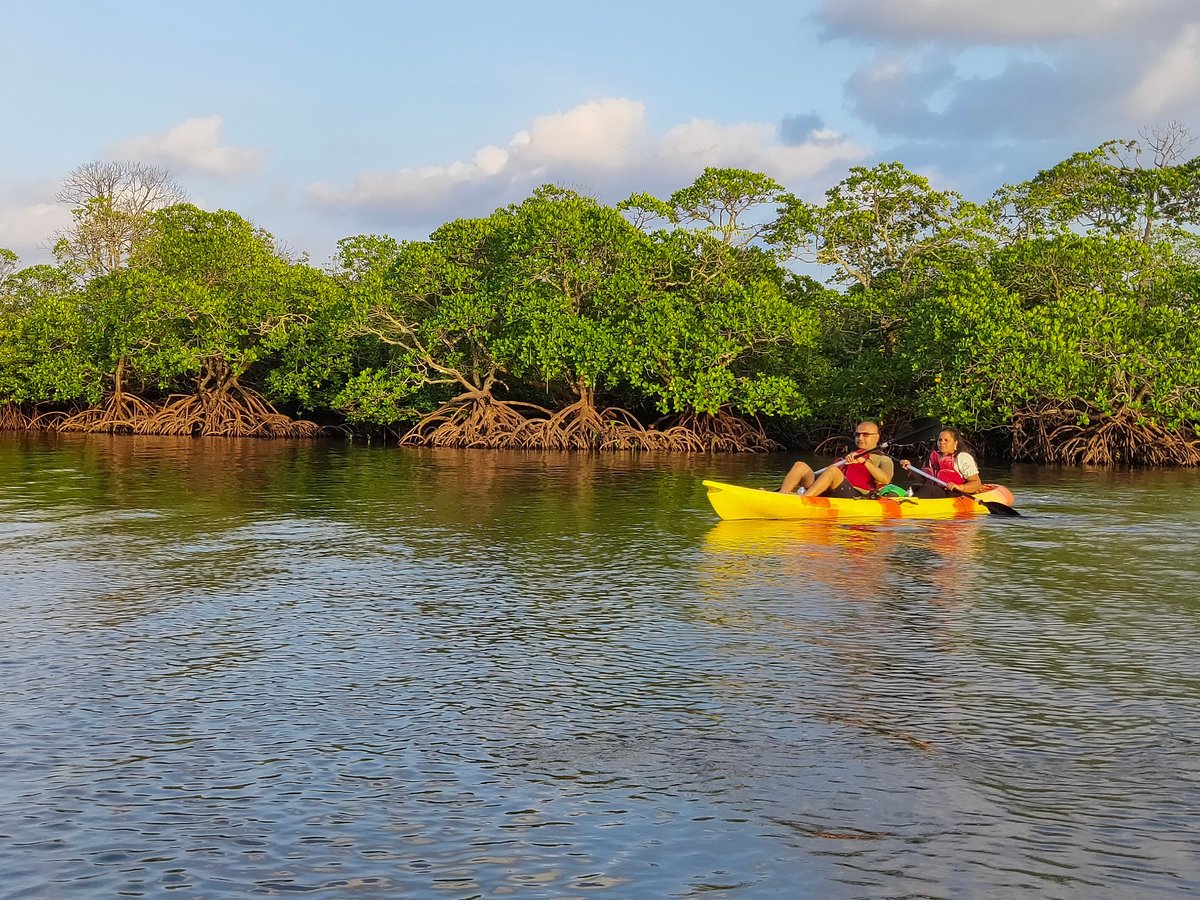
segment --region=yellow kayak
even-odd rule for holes
[[[938,519],[964,518],[991,514],[987,502],[1005,507],[996,511],[1015,514],[1010,508],[1014,497],[1006,487],[989,484],[988,490],[975,495],[973,499],[965,496],[928,499],[909,497],[870,499],[865,498],[811,497],[750,488],[705,480],[709,500],[720,519],[726,520],[749,519],[809,519],[833,521],[876,521],[903,518]]]

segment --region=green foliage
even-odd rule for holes
[[[6,248],[0,247],[0,287],[5,281],[18,267],[19,258],[16,253]]]
[[[429,411],[429,405],[420,403],[418,393],[422,385],[412,369],[367,368],[352,375],[341,387],[333,399],[334,407],[351,422],[364,424],[387,425],[415,417],[420,411]]]
[[[1012,248],[1016,258],[1034,260],[1040,252],[1052,257],[1065,248],[1072,260],[1089,259],[1091,276],[1103,271],[1105,278],[1085,277],[1030,298],[1013,289],[1026,284],[1006,285],[1001,276],[1011,274],[1011,257],[1002,258],[998,273],[984,269],[959,271],[926,299],[902,350],[914,374],[919,408],[972,428],[1003,427],[1019,411],[1075,411],[1109,416],[1126,411],[1175,427],[1200,421],[1200,326],[1195,309],[1175,304],[1176,286],[1166,283],[1148,284],[1097,265],[1098,258],[1116,264],[1144,256],[1126,242],[1099,237],[1087,239],[1097,246],[1081,249],[1075,237]],[[1052,260],[1043,262],[1046,271],[1054,270]]]
[[[589,391],[618,387],[629,367],[627,342],[623,339],[626,319],[652,288],[654,262],[649,239],[612,209],[576,193],[548,187],[540,188],[531,198],[492,217],[496,227],[488,246],[494,263],[490,288],[503,314],[504,328],[497,334],[494,349],[504,360],[506,370],[529,383],[545,385],[561,395],[577,398]]]
[[[438,397],[449,397],[459,393],[488,393],[504,371],[503,361],[498,359],[493,348],[502,334],[503,314],[490,289],[489,240],[496,227],[491,220],[456,220],[435,231],[428,240],[396,244],[385,238],[363,237],[342,245],[339,279],[348,287],[351,311],[348,337],[375,341],[375,351],[334,400],[334,408],[353,421],[390,425],[413,407],[426,408]]]
[[[303,264],[293,263],[277,255],[271,236],[229,211],[207,212],[185,203],[154,213],[152,230],[132,259],[129,270],[103,278],[96,296],[111,305],[103,320],[116,336],[112,343],[118,352],[140,345],[143,349],[129,356],[134,368],[161,386],[190,393],[196,384],[221,389],[257,368],[263,382],[270,382],[271,365],[307,334],[317,312],[331,304],[326,276]],[[287,391],[291,383],[283,374],[273,381],[278,391]],[[123,319],[134,340],[118,329]]]
[[[13,272],[0,282],[0,403],[97,402],[102,393],[101,374],[81,350],[81,339],[88,329],[80,315],[77,283],[72,272],[46,265],[38,265]]]
[[[1134,239],[1111,238],[1100,235],[1084,236],[1068,232],[1048,237],[1034,237],[1016,242],[991,255],[990,267],[999,282],[1022,298],[1024,306],[1029,307],[1079,293],[1110,293],[1127,291],[1130,281],[1144,283],[1154,280],[1161,261],[1151,248]]]
[[[1090,151],[1076,153],[1023,184],[999,189],[997,197],[1007,208],[1014,227],[1021,238],[1038,233],[1084,229],[1106,235],[1134,237],[1148,244],[1156,239],[1200,224],[1200,158],[1183,160],[1183,151],[1192,143],[1185,130],[1175,125],[1153,132],[1142,140],[1111,140]]]
[[[827,191],[824,205],[816,206],[792,199],[787,205],[774,232],[779,240],[791,243],[802,256],[832,269],[831,283],[871,288],[875,280],[890,272],[897,276],[897,285],[907,288],[920,271],[934,261],[954,258],[957,250],[982,244],[992,226],[988,211],[963,201],[956,193],[935,191],[926,177],[908,171],[899,163],[884,163],[871,168],[853,167],[845,180]]]
[[[713,167],[663,200],[641,192],[614,208],[573,191],[547,185],[489,217],[449,221],[425,240],[401,242],[380,234],[346,238],[328,273],[284,257],[269,235],[230,211],[207,212],[190,205],[125,207],[96,178],[123,177],[120,168],[81,171],[75,226],[61,265],[19,269],[16,255],[0,249],[0,403],[95,404],[116,388],[158,394],[257,391],[276,403],[364,424],[397,425],[450,409],[505,409],[488,421],[502,429],[522,422],[511,403],[541,406],[544,414],[610,406],[684,417],[727,413],[821,422],[930,413],[969,429],[1006,429],[1020,416],[1116,417],[1184,430],[1200,426],[1200,162],[1185,159],[1171,131],[1140,141],[1113,141],[1067,159],[1024,184],[1003,187],[989,205],[974,205],[896,163],[854,169],[817,204],[802,202],[765,174]],[[579,414],[578,428],[606,429],[602,416]],[[784,266],[785,258],[816,265],[805,275]]]
[[[806,369],[805,360],[816,342],[817,321],[806,315],[788,291],[786,274],[765,252],[752,248],[737,248],[705,235],[681,231],[659,235],[654,244],[664,276],[625,320],[626,370],[631,385],[664,413],[716,413],[723,408],[749,414],[804,417],[810,412],[810,402],[802,384]]]
[[[106,378],[111,388],[140,390],[152,386],[168,388],[177,386],[180,373],[188,371],[178,341],[178,335],[187,325],[180,320],[182,310],[195,305],[196,286],[154,270],[118,269],[87,282],[78,299],[76,311],[84,325],[79,336],[78,349]]]
[[[573,192],[546,186],[522,203],[497,212],[487,220],[461,220],[438,230],[429,241],[398,246],[383,290],[369,310],[363,328],[390,345],[390,362],[359,377],[341,407],[350,415],[380,417],[399,414],[420,390],[439,385],[476,395],[502,383],[511,395],[557,404],[590,399],[596,392],[639,397],[665,412],[716,412],[722,408],[778,415],[805,415],[810,407],[790,368],[815,341],[815,321],[804,320],[784,289],[786,274],[767,252],[689,226],[647,235],[614,210]],[[673,204],[686,195],[697,207],[715,189],[712,171],[703,192],[673,195]],[[719,200],[730,209],[746,209],[729,193]]]
[[[727,246],[745,247],[766,238],[773,233],[776,209],[794,200],[775,180],[763,174],[741,169],[721,169],[708,167],[693,184],[672,193],[666,204],[673,212],[671,222],[697,224],[705,234],[717,238]],[[764,207],[772,207],[770,216],[763,213]]]
[[[414,388],[403,379],[391,386],[386,384],[392,353],[376,336],[366,333],[364,326],[371,309],[385,300],[387,277],[399,253],[400,243],[386,236],[360,235],[339,240],[338,251],[307,326],[283,351],[281,363],[267,382],[274,396],[294,397],[306,409],[337,410],[351,421],[384,424],[394,422],[413,411],[401,401]]]
[[[653,213],[670,227],[652,233],[650,241],[635,244],[640,261],[638,303],[621,308],[620,326],[626,351],[619,361],[626,383],[663,413],[715,413],[725,409],[751,415],[806,417],[812,410],[809,391],[819,323],[796,298],[820,287],[809,279],[803,284],[778,263],[790,251],[785,241],[792,233],[779,219],[798,202],[770,177],[744,170],[709,168],[692,184],[675,192],[665,201],[635,194],[622,208]]]

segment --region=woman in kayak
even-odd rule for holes
[[[861,422],[855,429],[856,450],[831,465],[819,474],[815,473],[808,464],[798,461],[791,467],[779,489],[781,493],[803,493],[805,497],[826,496],[854,498],[870,494],[891,483],[894,473],[894,466],[891,457],[876,451],[880,438],[879,426],[873,422]]]
[[[932,451],[923,471],[954,487],[945,489],[933,482],[921,478],[922,484],[914,489],[914,496],[925,498],[938,498],[959,493],[974,494],[984,490],[978,466],[973,456],[961,447],[963,439],[956,428],[943,428],[938,437],[938,450]],[[901,466],[907,470],[911,468],[910,460],[901,460]]]

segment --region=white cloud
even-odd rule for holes
[[[991,146],[1006,157],[1038,159],[1037,166],[1054,163],[1054,154],[1089,149],[1108,139],[1131,137],[1144,128],[1172,120],[1195,126],[1200,118],[1200,5],[1191,0],[933,0],[824,0],[816,18],[829,35],[879,44],[875,57],[863,63],[844,81],[848,106],[881,133],[913,145],[925,144],[925,155],[952,170],[978,165],[979,149]]]
[[[259,167],[263,154],[259,149],[222,146],[219,135],[222,122],[220,115],[189,119],[163,132],[137,136],[121,142],[108,149],[107,156],[116,159],[125,159],[163,166],[176,174],[194,172],[225,178],[246,174]]]
[[[1119,33],[1137,20],[1150,20],[1173,7],[1183,9],[1185,0],[982,0],[824,0],[817,17],[833,35],[867,37],[882,41],[906,43],[928,41],[963,42],[973,44],[1011,44],[1099,36]]]
[[[578,106],[564,113],[542,116],[535,119],[525,134],[520,135],[521,153],[531,166],[561,164],[603,169],[618,169],[632,161],[640,151],[644,136],[644,103],[623,99],[605,98]]]
[[[757,123],[724,126],[709,120],[695,120],[670,130],[657,145],[657,156],[664,171],[684,165],[694,171],[706,166],[746,168],[763,172],[786,184],[790,184],[814,178],[829,168],[833,163],[857,160],[866,155],[867,149],[828,129],[812,134],[807,142],[789,145],[779,142],[777,126]]]
[[[826,128],[799,145],[781,143],[776,125],[755,123],[724,125],[708,120],[693,120],[656,137],[646,128],[644,103],[630,99],[606,98],[580,105],[562,113],[537,117],[526,129],[516,132],[505,148],[489,145],[478,150],[469,162],[359,174],[347,188],[318,183],[309,188],[309,198],[326,209],[363,210],[384,214],[394,221],[414,222],[424,218],[443,220],[459,215],[488,213],[497,206],[522,199],[540,183],[584,184],[608,193],[607,200],[617,200],[637,190],[673,190],[689,183],[707,166],[750,168],[767,174],[796,189],[796,182],[815,178],[835,164],[861,159],[868,150]]]
[[[1175,41],[1154,60],[1130,92],[1128,99],[1128,108],[1131,116],[1152,119],[1182,104],[1196,104],[1200,99],[1200,24],[1193,24],[1183,29]]]
[[[48,248],[55,235],[71,225],[70,211],[53,199],[57,187],[51,184],[23,191],[19,194],[0,194],[0,246],[18,253],[22,266],[52,261],[52,255]]]

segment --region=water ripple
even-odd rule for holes
[[[0,863],[7,896],[230,896],[688,896],[717,890],[740,897],[1185,896],[1200,888],[1200,724],[1195,492],[1171,473],[1122,474],[1023,469],[1010,472],[1026,519],[868,525],[715,522],[698,482],[718,467],[730,481],[772,478],[784,460],[408,452],[336,445],[65,438],[0,440],[0,563],[8,596],[0,602],[0,734],[7,752],[0,806]]]

